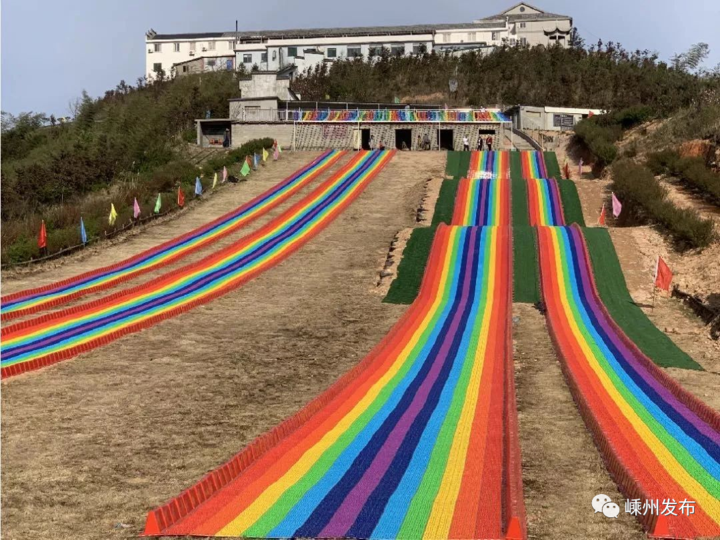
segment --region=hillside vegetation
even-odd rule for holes
[[[162,194],[163,211],[175,204],[177,185],[185,185],[189,194],[196,176],[204,173],[208,176],[224,166],[237,162],[272,141],[259,142],[212,159],[201,170],[188,160],[186,141],[195,140],[194,120],[205,116],[208,109],[214,117],[227,117],[228,99],[239,96],[237,73],[215,72],[147,83],[140,79],[135,87],[122,83],[99,99],[93,100],[86,94],[76,103],[74,121],[63,124],[43,114],[24,113],[16,117],[3,113],[2,142],[2,262],[19,262],[39,255],[36,240],[41,219],[45,220],[48,232],[48,251],[52,253],[79,242],[79,220],[82,215],[90,240],[115,229],[107,224],[110,203],[114,203],[119,213],[118,226],[125,223],[132,211],[133,198],[137,197],[144,215],[152,213],[158,194]]]

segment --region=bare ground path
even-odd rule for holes
[[[607,519],[601,514],[595,514],[591,506],[592,498],[598,494],[606,494],[623,508],[624,500],[604,465],[601,457],[577,409],[563,375],[546,326],[545,318],[532,306],[525,304],[513,304],[513,333],[524,491],[528,520],[528,538],[533,539],[564,540],[577,539],[604,539],[619,538],[629,540],[645,538],[638,523],[630,516],[622,511],[618,519]]]
[[[4,538],[15,540],[135,538],[142,529],[146,512],[175,495],[232,456],[246,444],[299,409],[360,360],[379,341],[406,308],[382,303],[374,291],[378,266],[397,231],[413,224],[426,179],[443,174],[445,153],[400,153],[336,221],[289,259],[239,289],[207,305],[80,357],[2,383],[2,493]]]

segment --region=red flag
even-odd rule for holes
[[[603,204],[599,219],[598,224],[604,226],[606,223],[606,210],[604,202]]]
[[[672,272],[668,266],[662,258],[658,256],[658,258],[654,283],[655,287],[657,287],[666,291],[669,291],[673,276]]]
[[[565,177],[566,179],[570,179],[570,170],[568,162],[566,161],[564,165],[564,171]]]
[[[181,187],[179,187],[178,190],[177,202],[178,206],[183,207],[184,207],[185,201],[185,197]]]
[[[38,247],[41,249],[46,248],[47,242],[47,238],[46,227],[44,221],[45,220],[42,220],[38,238]]]

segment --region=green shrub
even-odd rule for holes
[[[656,175],[666,174],[671,170],[675,170],[677,161],[681,158],[676,151],[667,149],[659,152],[655,152],[648,154],[646,164],[649,169]]]
[[[680,157],[678,152],[670,149],[648,154],[647,165],[656,175],[667,174],[678,178],[701,192],[720,205],[720,175],[709,169],[701,157]]]
[[[613,189],[618,198],[623,201],[625,211],[631,212],[648,217],[657,222],[667,229],[682,247],[706,247],[712,242],[714,237],[713,225],[712,220],[702,219],[696,211],[678,208],[671,202],[667,200],[667,193],[655,179],[652,171],[646,167],[639,165],[627,160],[622,160],[613,165],[612,169],[614,184]]]

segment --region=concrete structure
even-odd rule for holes
[[[234,70],[235,62],[235,55],[225,55],[211,58],[202,57],[198,57],[174,64],[173,69],[174,75],[181,76],[219,70]]]
[[[525,2],[521,2],[496,15],[477,20],[478,24],[504,20],[508,27],[508,35],[503,37],[509,45],[521,45],[534,46],[538,45],[551,46],[555,44],[567,46],[569,41],[570,33],[573,27],[573,19],[568,16],[555,14],[546,12]]]
[[[512,124],[515,129],[526,130],[559,131],[566,131],[574,129],[575,124],[584,118],[594,115],[604,114],[605,111],[598,109],[570,108],[566,107],[549,107],[517,106],[508,111],[512,118]]]
[[[501,13],[468,23],[434,24],[422,25],[228,32],[188,34],[159,34],[153,30],[146,34],[146,74],[150,78],[161,69],[170,74],[173,66],[198,57],[217,59],[231,54],[235,54],[234,68],[225,62],[225,69],[234,69],[242,65],[249,72],[255,67],[262,71],[277,71],[294,64],[301,72],[322,62],[331,62],[337,59],[380,56],[384,48],[389,54],[400,55],[420,54],[425,51],[458,53],[471,50],[486,52],[503,45],[540,45],[567,44],[572,24],[572,17],[547,13],[529,4],[522,2]]]

